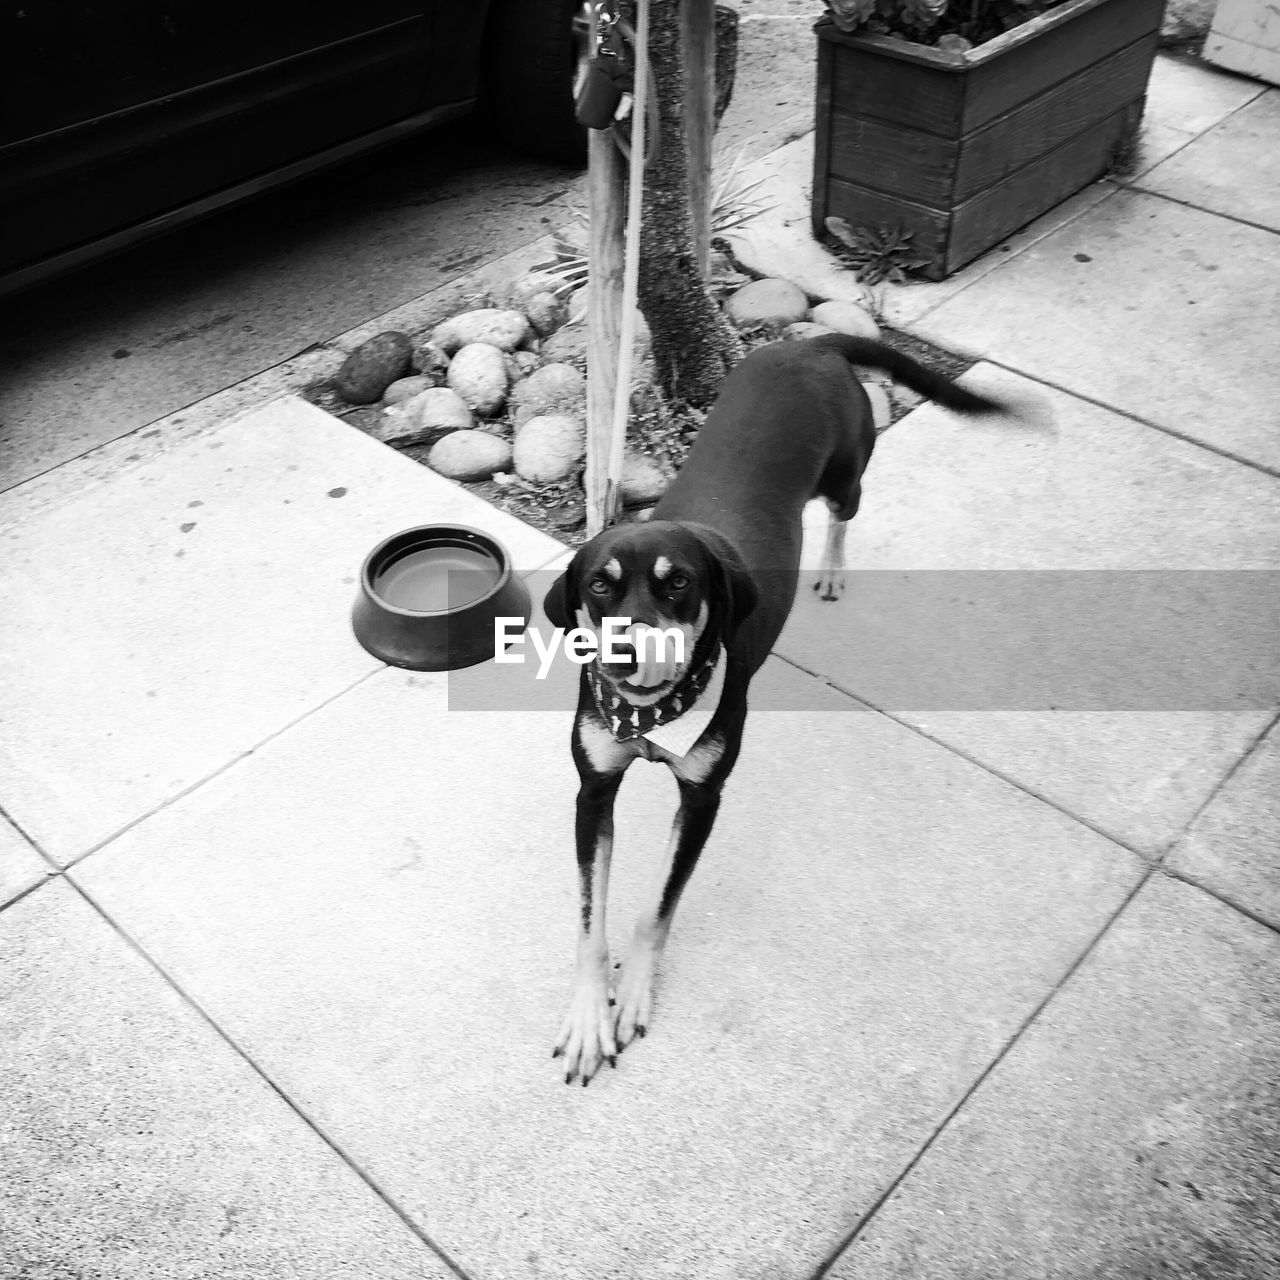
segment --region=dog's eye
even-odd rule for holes
[[[597,595],[606,595],[610,593],[612,584],[606,579],[602,577],[597,577],[592,579],[588,585],[588,588],[591,593]]]
[[[674,590],[684,590],[690,583],[690,579],[687,574],[676,572],[668,581],[668,586]]]

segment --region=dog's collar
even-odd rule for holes
[[[703,734],[718,706],[724,685],[724,665],[720,660],[722,650],[718,647],[702,665],[656,702],[645,707],[631,704],[602,679],[594,665],[586,667],[587,676],[598,712],[616,741],[623,742],[642,737],[676,756],[684,756]]]

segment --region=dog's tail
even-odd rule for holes
[[[896,380],[929,399],[962,413],[979,414],[1004,413],[1010,408],[1006,404],[963,388],[948,378],[927,368],[908,356],[879,342],[844,334],[832,333],[811,339],[814,345],[828,348],[840,354],[852,365],[865,365],[884,369]]]

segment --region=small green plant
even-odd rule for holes
[[[836,25],[842,31],[894,36],[959,54],[1017,26],[1065,1],[1063,0],[824,0]]]
[[[749,181],[740,173],[747,150],[745,146],[736,151],[725,174],[715,185],[711,197],[710,229],[712,237],[721,236],[748,223],[775,206],[760,197],[759,192],[767,180],[767,175]]]
[[[735,154],[723,176],[716,181],[711,194],[710,232],[714,239],[743,226],[774,206],[759,195],[767,176],[748,180],[741,173],[746,147]],[[577,206],[568,211],[567,221],[554,235],[555,262],[535,268],[554,282],[553,290],[559,297],[568,294],[587,282],[588,266],[589,220],[585,210]]]
[[[843,247],[839,255],[851,264],[859,281],[868,285],[883,283],[905,283],[909,274],[927,265],[931,260],[917,256],[912,249],[913,234],[900,225],[896,228],[882,225],[877,228],[861,226],[854,228],[843,218],[832,216],[825,221],[826,229]]]

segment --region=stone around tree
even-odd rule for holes
[[[415,358],[415,365],[420,375],[431,379],[431,385],[436,386],[442,385],[445,381],[450,361],[449,356],[434,343],[427,341],[421,345]]]
[[[584,364],[587,355],[588,335],[585,324],[576,324],[570,323],[560,328],[542,344],[541,353],[545,360],[555,362],[571,362],[575,364]]]
[[[752,281],[735,292],[726,303],[725,312],[738,329],[770,324],[779,328],[807,319],[809,310],[808,299],[804,291],[790,281],[775,278]]]
[[[641,507],[654,505],[665,492],[670,482],[666,475],[654,460],[645,455],[629,452],[625,455],[621,483],[621,494],[623,505],[627,507]]]
[[[390,406],[403,404],[422,392],[435,387],[437,383],[428,375],[416,374],[396,380],[387,387],[383,395],[383,404]]]
[[[451,432],[470,429],[474,426],[473,416],[461,398],[449,388],[429,388],[403,404],[388,407],[373,434],[385,443],[400,448],[428,444]]]
[[[447,377],[448,384],[472,410],[483,416],[495,415],[503,407],[509,384],[509,376],[504,352],[491,344],[475,342],[461,348],[452,358]]]
[[[879,340],[880,329],[867,311],[851,302],[833,300],[824,302],[814,307],[809,315],[811,321],[847,335],[874,340]]]
[[[566,415],[543,415],[527,421],[517,435],[514,448],[514,463],[516,471],[522,478],[537,483],[548,483],[567,479],[584,454],[584,430],[580,421]]]
[[[509,471],[512,463],[512,448],[509,442],[488,432],[476,430],[463,430],[451,433],[440,440],[432,447],[427,456],[427,464],[434,470],[450,479],[460,482],[477,482],[491,479],[495,473]]]
[[[413,356],[413,344],[408,335],[395,331],[388,331],[375,336],[360,345],[347,356],[334,380],[334,388],[343,399],[352,404],[369,404],[379,400],[389,385],[409,373]]]
[[[562,326],[568,318],[568,309],[564,302],[551,293],[546,292],[532,295],[523,306],[534,331],[539,338],[547,338]]]
[[[524,313],[513,309],[481,308],[456,315],[436,326],[430,340],[450,357],[469,344],[484,343],[506,351],[514,351],[529,337],[529,321]]]
[[[786,326],[782,333],[783,340],[795,341],[809,339],[835,332],[832,328],[825,325],[807,321],[800,321]]]
[[[533,416],[579,402],[585,394],[586,383],[581,371],[565,362],[543,365],[514,387],[510,399],[517,408],[535,410]]]
[[[868,397],[872,408],[874,428],[878,432],[887,429],[890,424],[891,417],[890,402],[888,394],[883,386],[872,383],[864,383],[863,388]]]

